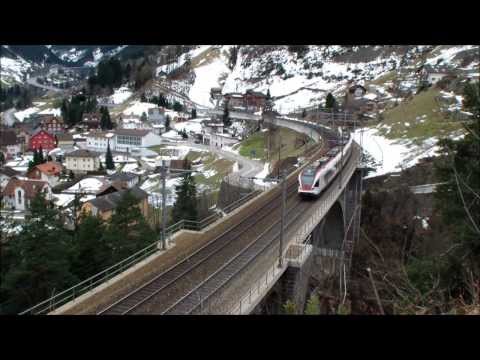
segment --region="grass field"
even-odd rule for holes
[[[215,191],[219,190],[223,178],[232,171],[234,162],[224,159],[218,158],[215,154],[206,152],[190,151],[185,158],[192,161],[201,160],[201,172],[193,174],[197,184],[208,188],[212,191]],[[211,177],[206,175],[210,173]]]
[[[430,137],[441,137],[462,128],[461,123],[454,123],[444,119],[439,107],[435,100],[435,96],[439,95],[439,91],[432,88],[417,95],[411,100],[407,102],[399,104],[398,106],[383,113],[384,119],[379,130],[380,134],[390,139],[410,139],[418,143]]]
[[[149,147],[148,148],[148,149],[156,152],[160,155],[167,155],[164,149],[167,145],[163,144],[161,145],[157,145]]]
[[[296,147],[298,146],[297,141],[300,138],[305,140],[306,136],[290,129],[284,128],[279,128],[274,130],[270,130],[272,135],[270,140],[271,146],[271,157],[277,159],[278,159],[278,150],[280,142],[283,144],[280,155],[281,159],[292,156],[299,156],[304,153],[306,146]],[[242,142],[239,150],[239,154],[245,157],[264,160],[268,160],[268,132],[257,132]],[[314,142],[309,138],[309,145]],[[252,155],[252,150],[255,150],[255,156]]]

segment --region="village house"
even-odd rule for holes
[[[224,95],[224,104],[227,104],[228,108],[231,109],[240,108],[244,108],[244,98],[243,94],[236,92],[234,93],[228,93]]]
[[[22,151],[21,141],[13,130],[0,129],[0,150],[4,155],[5,159],[11,159],[17,156],[17,154],[21,153]]]
[[[251,90],[247,90],[244,96],[245,107],[247,111],[254,112],[256,112],[262,110],[265,106],[267,98],[267,96],[263,93]]]
[[[27,177],[31,179],[36,179],[40,180],[45,181],[52,187],[56,186],[59,182],[61,174],[64,169],[63,165],[57,162],[51,161],[45,163],[34,166],[31,170],[27,172]]]
[[[82,205],[80,213],[90,214],[94,216],[98,216],[104,220],[109,220],[114,213],[124,194],[128,191],[136,198],[138,202],[137,205],[144,217],[148,218],[148,193],[136,186],[132,188],[116,191],[103,195],[97,197],[86,202]]]
[[[15,129],[19,143],[21,148],[21,152],[23,153],[27,151],[30,137],[31,136],[29,132],[22,128],[18,128],[16,129]]]
[[[204,144],[205,144],[219,148],[223,148],[225,146],[230,146],[234,144],[239,142],[239,139],[231,136],[230,134],[216,133],[212,133],[208,134],[204,134],[203,140]]]
[[[266,105],[267,101],[267,97],[265,94],[249,89],[243,94],[238,92],[225,94],[223,98],[224,98],[223,106],[227,105],[230,110],[234,110],[236,109],[241,110],[245,110],[251,112],[257,112],[263,109]]]
[[[121,188],[127,188],[129,189],[135,186],[139,183],[139,176],[136,174],[128,172],[120,172],[114,174],[110,176],[110,180],[112,184],[116,184]]]
[[[159,124],[154,124],[152,125],[153,133],[157,135],[161,135],[161,134],[165,133],[165,125]]]
[[[55,136],[42,129],[38,129],[30,138],[28,148],[30,151],[37,150],[41,148],[46,151],[49,151],[56,148],[56,141]]]
[[[70,170],[75,173],[86,173],[89,171],[97,171],[100,166],[100,154],[96,152],[84,149],[80,149],[69,153],[65,155],[66,162],[66,166],[67,170]]]
[[[148,109],[148,121],[155,124],[160,124],[165,125],[165,111],[163,108],[159,107],[154,107],[156,108],[152,108]]]
[[[31,202],[40,191],[44,192],[47,200],[52,200],[52,194],[50,185],[45,181],[22,178],[12,177],[9,181],[2,192],[3,200],[3,207],[7,209],[24,211],[29,208]]]
[[[51,134],[55,134],[62,133],[65,131],[64,123],[62,118],[51,115],[42,115],[40,122],[40,128],[45,131]]]
[[[430,85],[434,85],[439,81],[448,76],[454,76],[453,72],[449,69],[445,67],[434,67],[430,65],[425,65],[420,68],[417,72],[419,74],[420,82]]]
[[[5,166],[0,168],[0,191],[2,191],[10,180],[12,178],[20,175],[20,172],[19,172],[15,170],[10,167]]]
[[[66,133],[62,134],[56,134],[57,143],[57,147],[62,149],[66,148],[68,149],[73,148],[75,142],[72,134]]]
[[[121,118],[119,122],[120,128],[127,129],[152,129],[152,127],[149,123],[145,122],[144,122],[138,117],[128,116],[130,117],[125,118]]]
[[[211,100],[215,103],[215,104],[217,107],[219,103],[222,99],[223,98],[222,93],[222,89],[217,87],[215,88],[211,88],[210,95]]]
[[[107,150],[109,144],[112,151],[115,149],[115,145],[116,139],[114,131],[107,132],[103,131],[91,131],[86,137],[86,143],[87,147],[93,149],[98,150],[103,152]]]
[[[86,113],[84,114],[83,115],[81,125],[82,125],[88,129],[100,129],[101,119],[101,114],[99,113]]]
[[[117,129],[115,132],[116,139],[115,142],[115,151],[125,151],[130,152],[142,148],[144,148],[161,144],[162,140],[160,136],[156,135],[153,131],[145,129],[141,130],[137,129]]]

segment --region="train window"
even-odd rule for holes
[[[303,184],[308,185],[312,184],[315,176],[307,174],[304,173],[301,178]]]
[[[333,175],[334,171],[335,170],[331,169],[327,171],[324,177],[326,182],[328,182],[332,175]]]

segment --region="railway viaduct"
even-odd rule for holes
[[[133,256],[119,264],[23,312],[33,314],[242,314],[279,312],[281,305],[288,299],[294,302],[299,310],[304,307],[312,279],[321,282],[332,276],[337,279],[339,288],[344,294],[347,290],[353,245],[358,237],[360,220],[361,175],[359,169],[362,148],[354,142],[351,156],[345,160],[340,172],[317,200],[302,200],[297,193],[297,178],[307,161],[285,179],[285,216],[282,217],[282,189],[279,184],[248,200],[244,204],[199,231],[184,229],[171,234],[166,251],[158,244],[153,244],[141,254]],[[327,139],[334,136],[332,129],[307,121],[265,114],[264,121],[305,133],[319,142],[319,148],[310,159],[318,158],[327,151]],[[282,238],[280,232],[282,218],[284,219],[284,230]]]

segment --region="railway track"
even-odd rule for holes
[[[281,195],[279,191],[272,201],[250,215],[244,220],[209,242],[180,262],[155,277],[140,287],[131,292],[98,313],[107,315],[138,314],[152,313],[163,314],[189,313],[198,311],[198,307],[202,301],[218,291],[237,273],[242,269],[259,254],[269,247],[279,235],[279,228],[281,205]],[[308,203],[301,202],[297,195],[297,184],[295,180],[287,189],[287,227],[298,218]],[[328,150],[324,143],[324,152]]]
[[[190,314],[202,312],[202,304],[207,301],[210,297],[218,292],[236,275],[244,269],[258,256],[272,245],[277,243],[280,235],[280,219],[270,225],[253,241],[246,247],[241,250],[232,258],[200,284],[186,295],[162,313],[168,315]],[[300,201],[288,212],[286,228],[293,224],[306,208],[311,205],[307,202]]]
[[[251,214],[248,218],[222,234],[199,249],[181,262],[155,277],[139,288],[131,292],[97,314],[114,315],[129,314],[139,310],[143,312],[157,311],[162,308],[166,308],[177,299],[190,291],[198,283],[198,279],[205,278],[218,268],[219,263],[224,262],[226,258],[233,255],[243,247],[245,242],[252,238],[256,238],[255,232],[269,224],[273,216],[280,212],[280,193],[270,203]],[[287,188],[287,202],[298,201],[296,190],[296,181]]]

